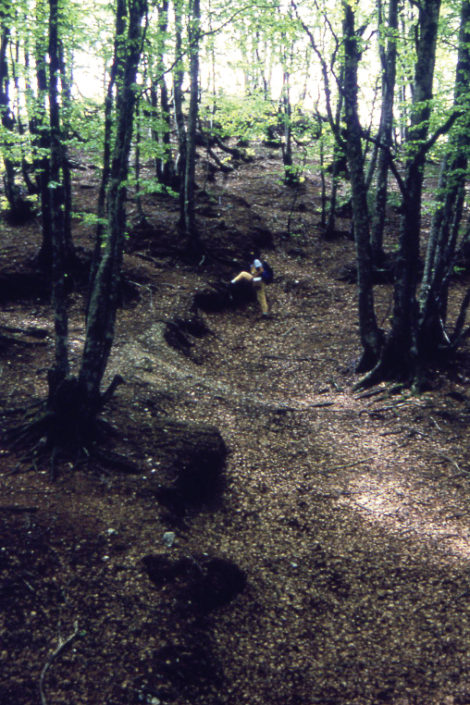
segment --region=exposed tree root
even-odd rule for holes
[[[104,427],[99,422],[99,413],[104,405],[110,400],[117,387],[125,381],[120,376],[116,376],[108,388],[96,403],[89,403],[76,378],[64,379],[55,389],[50,381],[49,398],[29,408],[16,410],[17,415],[23,415],[18,423],[11,423],[3,435],[3,441],[10,450],[24,451],[10,475],[25,470],[23,465],[28,464],[28,469],[35,469],[40,464],[49,461],[49,473],[52,481],[56,478],[59,459],[64,458],[74,460],[74,468],[84,460],[99,454],[100,431]],[[125,459],[119,460],[116,456],[114,463],[121,466],[125,465]],[[12,417],[14,412],[9,412]]]
[[[106,449],[95,446],[93,449],[93,459],[103,464],[105,467],[109,467],[113,471],[128,474],[139,474],[142,472],[142,468],[136,463],[130,460],[123,455]]]
[[[143,473],[144,461],[139,448],[123,446],[122,435],[114,425],[99,416],[104,402],[109,400],[118,385],[124,381],[117,376],[95,405],[89,405],[76,379],[63,380],[55,390],[51,386],[50,398],[35,409],[35,415],[24,420],[24,409],[21,423],[10,428],[4,437],[7,447],[22,452],[13,473],[48,467],[50,480],[56,479],[60,462],[66,461],[73,471],[81,464],[106,472],[133,474]],[[185,508],[215,502],[223,488],[223,473],[227,452],[225,444],[217,429],[211,425],[180,422],[162,416],[146,423],[145,432],[151,438],[155,456],[158,460],[161,468],[153,495],[162,489],[161,502],[175,510],[177,505],[183,513]]]

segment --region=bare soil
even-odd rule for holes
[[[338,275],[354,258],[353,242],[344,237],[325,243],[318,228],[319,178],[311,173],[298,194],[280,184],[278,155],[263,150],[252,163],[204,184],[204,163],[200,164],[199,224],[210,255],[197,267],[185,263],[175,250],[177,209],[171,200],[158,196],[144,203],[148,224],[138,227],[135,209],[130,209],[131,236],[125,262],[126,289],[106,381],[119,373],[126,379],[103,414],[116,430],[111,450],[125,454],[141,471],[131,474],[93,462],[77,467],[63,459],[54,484],[49,479],[49,468],[2,446],[0,518],[0,705],[329,705],[462,705],[470,702],[470,502],[470,460],[468,449],[470,358],[466,350],[447,374],[436,373],[429,390],[419,396],[390,384],[364,393],[353,392],[359,348],[355,287]],[[0,405],[4,415],[44,398],[53,357],[53,331],[50,304],[39,289],[14,288],[15,275],[27,276],[40,242],[39,223],[15,228],[3,224],[0,246],[1,324],[5,337],[0,354]],[[165,418],[216,425],[229,449],[219,501],[177,513],[157,499],[169,472],[154,442],[153,428]],[[267,289],[272,316],[263,320],[255,302],[237,309],[199,314],[210,332],[199,337],[188,332],[183,349],[167,344],[166,323],[189,317],[196,291],[231,280],[255,240],[275,269],[275,282]],[[72,362],[78,365],[84,333],[84,285],[78,279],[70,297],[70,346]],[[93,210],[97,176],[91,171],[79,173],[76,189],[77,210]],[[391,311],[392,288],[377,287],[378,319],[385,325]],[[77,221],[73,238],[86,252],[92,248],[91,233]],[[463,281],[455,284],[455,308],[463,295]],[[290,216],[294,235],[285,236]],[[393,244],[393,217],[389,237]]]

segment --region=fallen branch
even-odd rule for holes
[[[5,505],[0,507],[0,512],[7,512],[16,514],[25,513],[33,513],[38,511],[39,507],[21,507],[14,505]]]
[[[443,453],[439,452],[435,451],[437,452],[433,452],[433,454],[441,458],[449,463],[454,466],[455,469],[461,474],[466,474],[464,475],[470,474],[468,471],[465,471],[460,468],[458,464],[454,459],[447,455]]]
[[[264,357],[268,359],[280,360],[293,361],[311,361],[317,359],[312,356],[295,356],[291,355],[269,354],[265,354]]]
[[[0,332],[5,331],[9,333],[18,333],[22,335],[39,338],[42,339],[46,337],[50,334],[49,330],[45,328],[40,328],[32,326],[25,328],[16,327],[14,326],[2,325],[0,328]]]
[[[369,413],[369,415],[380,413],[384,411],[393,410],[399,409],[407,404],[407,401],[403,402],[399,402],[385,406],[377,408],[368,408],[360,411],[359,414],[365,413]]]
[[[344,469],[368,463],[376,459],[372,457],[367,459],[355,461],[348,463],[332,467],[327,470],[323,471],[321,471],[321,474],[327,474],[333,472],[337,470]]]
[[[59,635],[58,645],[46,662],[41,672],[39,682],[39,686],[41,705],[47,705],[47,701],[44,690],[44,683],[45,677],[52,663],[77,636],[78,634],[78,621],[74,621],[74,630],[71,635],[64,639]]]
[[[317,402],[319,403],[310,404],[306,407],[303,407],[307,409],[314,408],[319,408],[333,406],[335,402]],[[300,409],[303,410],[303,409],[304,408]]]
[[[431,421],[437,429],[438,431],[442,432],[442,429],[437,422],[431,415],[430,417],[429,417]]]

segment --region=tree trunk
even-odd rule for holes
[[[64,253],[66,269],[74,259],[74,249],[72,239],[72,182],[70,165],[67,152],[67,148],[63,140],[61,140],[61,162],[64,208]],[[72,104],[72,99],[71,82],[67,74],[63,43],[59,36],[58,56],[58,60],[60,64],[60,75],[62,103],[65,115],[70,111]],[[69,131],[64,129],[64,122],[62,119],[62,132]]]
[[[1,30],[0,47],[0,105],[1,121],[3,128],[9,132],[13,131],[14,123],[13,114],[10,107],[9,86],[9,75],[7,57],[7,52],[10,41],[10,29],[6,22],[6,18],[4,13],[0,11]],[[3,178],[6,197],[9,203],[10,212],[15,213],[18,209],[18,191],[15,184],[15,166],[9,155],[9,148],[7,143],[2,144],[2,155],[5,168],[5,173]]]
[[[175,122],[179,150],[178,159],[178,172],[180,203],[180,217],[183,218],[183,211],[182,204],[184,201],[184,191],[185,183],[184,179],[186,159],[186,131],[183,107],[183,90],[184,70],[182,66],[183,50],[183,42],[182,35],[183,31],[182,8],[182,0],[175,0],[174,7],[175,35],[175,68],[173,78],[173,90]]]
[[[382,342],[382,336],[377,325],[374,309],[372,279],[372,261],[370,244],[367,199],[367,192],[364,174],[364,164],[361,141],[362,132],[357,111],[357,72],[359,59],[358,36],[355,31],[355,16],[350,4],[343,2],[344,11],[343,28],[345,59],[344,84],[344,94],[346,133],[346,153],[351,182],[353,219],[357,258],[358,282],[358,304],[361,341],[363,348],[363,355],[358,367],[359,372],[371,369],[379,359]]]
[[[156,51],[157,55],[156,71],[157,75],[156,86],[152,84],[151,90],[153,108],[158,109],[157,90],[159,96],[161,127],[154,131],[156,139],[161,146],[161,153],[156,159],[156,174],[160,183],[173,189],[176,183],[175,166],[172,158],[171,143],[171,116],[169,94],[165,78],[165,67],[164,63],[165,41],[168,25],[168,0],[163,0],[158,8],[158,38]]]
[[[426,156],[425,143],[429,130],[429,121],[431,110],[432,91],[440,4],[440,0],[426,0],[420,7],[418,44],[410,128],[408,132],[408,156],[406,164],[404,200],[400,231],[397,264],[398,275],[395,288],[393,320],[390,345],[396,350],[395,361],[401,375],[414,374],[418,354],[417,345],[417,309],[416,292],[418,277],[420,250],[421,204],[425,162]]]
[[[426,155],[429,145],[428,137],[437,36],[440,0],[426,0],[420,5],[416,63],[410,126],[408,130],[407,156],[404,182],[402,186],[403,212],[401,219],[395,283],[392,329],[385,345],[378,365],[360,384],[371,384],[386,378],[394,378],[406,381],[415,381],[421,373],[418,344],[418,305],[416,297],[420,251],[421,201]]]
[[[294,186],[298,184],[298,177],[293,166],[292,141],[292,122],[291,117],[292,109],[290,95],[290,75],[287,69],[285,69],[283,75],[282,108],[282,115],[284,138],[282,144],[282,151],[284,170],[284,184],[290,186]]]
[[[448,344],[443,329],[447,314],[448,285],[452,270],[459,229],[462,217],[470,142],[468,135],[469,106],[468,87],[468,78],[470,71],[470,0],[463,0],[461,8],[459,47],[455,81],[454,102],[456,109],[462,111],[462,116],[457,124],[457,128],[449,141],[449,149],[442,162],[438,190],[440,196],[439,205],[433,217],[426,255],[425,264],[419,299],[420,310],[419,319],[419,347],[423,354],[434,355],[439,346]]]
[[[50,181],[48,185],[49,205],[51,217],[52,263],[52,300],[54,312],[55,340],[55,363],[52,377],[53,385],[60,384],[67,376],[69,371],[68,352],[68,320],[64,287],[65,275],[65,219],[64,196],[62,177],[63,156],[61,140],[61,132],[58,78],[60,69],[58,32],[59,16],[58,0],[49,0],[49,103],[50,125]]]
[[[114,93],[117,75],[120,63],[118,38],[122,36],[125,29],[126,5],[125,0],[117,0],[116,9],[114,55],[111,67],[104,107],[104,129],[103,162],[100,185],[98,196],[97,216],[98,220],[95,239],[95,247],[90,276],[90,282],[94,281],[101,252],[105,229],[106,209],[106,194],[110,176],[112,141],[112,133],[114,110]]]
[[[371,240],[373,263],[379,267],[383,261],[383,237],[386,212],[389,162],[389,150],[392,145],[393,114],[396,68],[396,31],[398,27],[398,0],[389,0],[389,11],[387,28],[384,32],[381,27],[382,23],[382,11],[381,0],[378,0],[379,18],[379,35],[388,34],[386,45],[384,47],[384,37],[379,36],[379,43],[382,72],[382,97],[381,116],[378,137],[381,147],[378,154],[375,208],[372,224]]]
[[[39,266],[46,272],[50,272],[53,258],[52,229],[49,191],[50,173],[50,166],[48,152],[50,139],[45,98],[48,91],[48,81],[46,69],[47,63],[41,40],[38,39],[36,47],[36,71],[38,95],[37,102],[31,124],[31,131],[39,151],[45,155],[38,158],[34,166],[39,175],[39,186],[41,205],[42,242],[38,258]]]
[[[331,109],[329,110],[330,118],[330,123],[335,139],[333,150],[333,161],[331,179],[331,188],[329,202],[329,207],[325,235],[325,239],[331,239],[335,237],[336,231],[336,215],[338,187],[340,176],[340,164],[342,159],[344,159],[344,143],[340,135],[340,125],[343,108],[344,97],[341,91],[336,108],[334,121]],[[340,83],[344,86],[344,63],[340,70]],[[329,88],[326,93],[329,102]]]
[[[85,344],[79,376],[80,385],[85,391],[92,410],[99,406],[101,381],[105,371],[114,336],[114,329],[121,277],[121,270],[126,220],[125,204],[126,196],[126,183],[131,142],[136,94],[136,79],[141,50],[142,34],[142,19],[146,10],[145,0],[133,0],[129,4],[129,14],[121,26],[122,32],[116,40],[118,62],[117,85],[116,124],[106,203],[107,233],[101,244],[100,254],[92,283],[88,308]]]
[[[182,200],[182,211],[183,219],[181,224],[183,235],[188,241],[189,251],[192,256],[198,256],[201,252],[201,246],[197,230],[195,214],[195,171],[196,149],[196,139],[199,93],[199,52],[200,30],[200,0],[192,0],[188,34],[190,65],[190,97],[186,139],[184,183],[184,196]]]

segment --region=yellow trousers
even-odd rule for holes
[[[268,307],[266,295],[266,284],[262,281],[255,281],[255,277],[250,273],[245,271],[241,271],[233,280],[233,283],[236,283],[240,281],[251,281],[254,287],[255,287],[257,299],[260,306],[263,314],[268,314]]]

